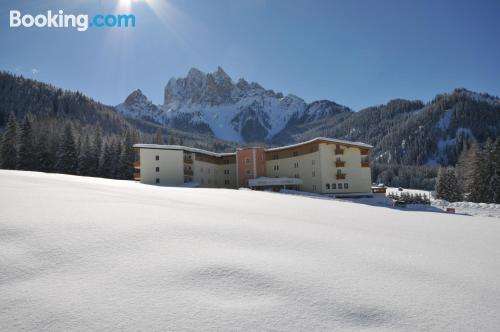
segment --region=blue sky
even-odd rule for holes
[[[384,103],[393,98],[402,98],[430,100],[435,94],[450,91],[457,86],[500,96],[500,1],[356,0],[316,0],[131,0],[89,0],[17,1],[3,0],[0,5],[0,68],[71,90],[78,90],[106,104],[119,104],[133,89],[140,88],[155,103],[163,103],[163,88],[170,77],[183,77],[192,66],[208,73],[220,66],[234,79],[242,77],[278,91],[295,94],[309,102],[320,99],[330,99],[358,110],[364,107]],[[9,12],[16,8],[24,14],[38,14],[63,9],[66,13],[94,15],[100,13],[132,13],[136,15],[137,27],[130,29],[90,29],[86,33],[71,29],[25,28],[8,28]]]

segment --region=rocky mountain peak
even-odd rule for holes
[[[164,102],[162,106],[156,107],[150,103],[140,90],[133,92],[123,105],[132,106],[122,113],[145,116],[145,112],[138,112],[139,105],[146,109],[153,111],[157,122],[162,122],[166,125],[197,128],[201,125],[211,130],[214,135],[220,138],[235,141],[264,141],[269,140],[286,127],[292,118],[297,122],[301,119],[318,118],[318,116],[326,116],[332,113],[330,105],[319,104],[314,108],[315,112],[308,108],[308,104],[301,98],[292,94],[284,95],[280,92],[276,92],[271,89],[266,89],[256,82],[248,82],[242,77],[236,82],[219,66],[214,72],[205,73],[196,68],[191,68],[185,77],[169,79],[164,91]],[[303,117],[307,113],[314,113],[314,116]]]
[[[147,101],[147,97],[144,95],[140,89],[137,89],[135,90],[127,96],[124,103],[127,105],[131,105],[144,102],[145,101]]]

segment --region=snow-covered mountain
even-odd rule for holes
[[[281,93],[266,89],[254,82],[249,83],[243,77],[236,82],[220,67],[214,72],[206,74],[193,67],[184,78],[171,78],[164,89],[164,104],[155,106],[138,90],[134,91],[123,103],[117,106],[118,111],[129,117],[153,120],[166,126],[212,133],[217,137],[225,140],[241,142],[268,141],[285,129],[289,123],[313,121],[341,112],[349,112],[350,109],[330,101],[319,101],[308,104],[301,98],[290,94],[285,96]]]

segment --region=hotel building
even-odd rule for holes
[[[368,155],[372,146],[367,144],[320,137],[297,144],[272,148],[256,147],[240,148],[231,153],[217,153],[190,147],[171,145],[135,144],[134,148],[139,150],[140,161],[135,163],[136,172],[134,178],[142,183],[172,186],[192,186],[210,188],[237,188],[244,187],[262,190],[277,190],[285,188],[318,193],[342,195],[371,195],[371,174]]]

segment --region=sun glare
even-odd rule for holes
[[[118,0],[118,9],[121,10],[129,10],[131,9],[131,5],[133,0]]]

